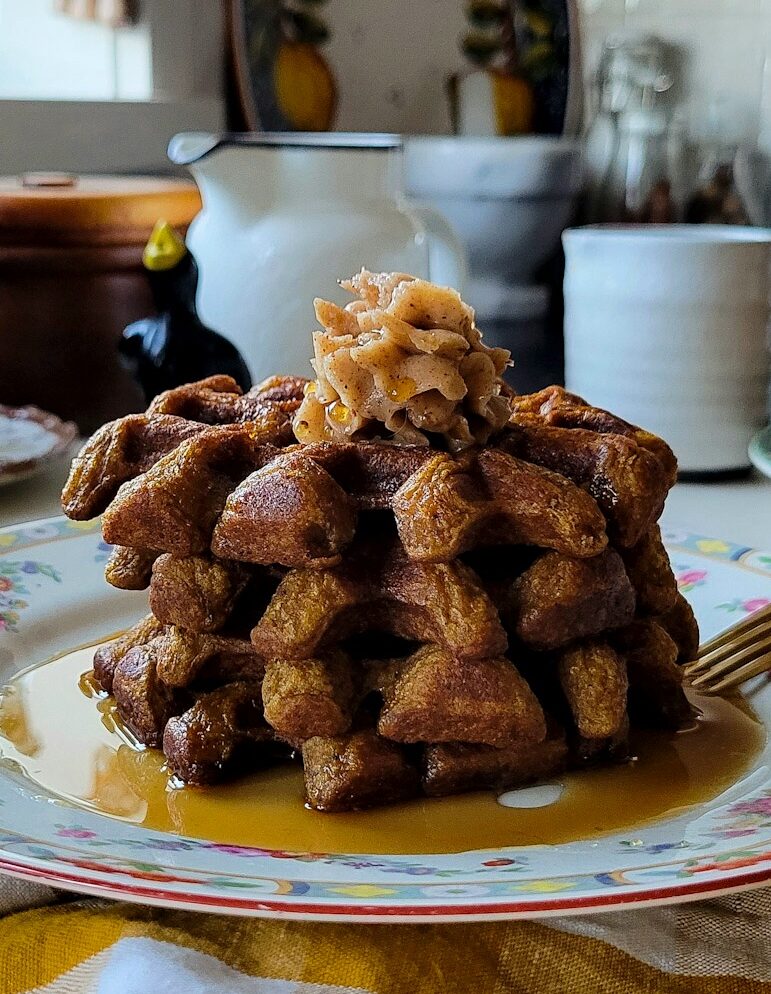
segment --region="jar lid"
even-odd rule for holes
[[[186,227],[201,207],[200,195],[194,183],[180,179],[156,177],[80,176],[64,173],[29,173],[19,177],[0,177],[0,245],[78,245],[143,244],[156,221],[162,217],[174,226]]]

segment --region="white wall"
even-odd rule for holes
[[[26,15],[36,11],[49,30],[52,0],[0,0],[0,175],[35,170],[83,172],[112,172],[169,170],[166,147],[175,132],[183,130],[221,130],[225,119],[222,91],[222,63],[223,41],[222,7],[218,0],[142,0],[143,26],[115,31],[118,75],[109,93],[103,88],[85,92],[76,78],[95,55],[81,39],[88,37],[96,44],[113,34],[110,29],[62,17],[55,21],[55,29],[77,32],[68,52],[59,51],[50,39],[42,46],[40,24],[25,31],[19,23],[9,32],[10,19],[24,6]],[[56,69],[57,99],[7,98],[2,86],[2,61],[14,46],[32,65],[46,58]],[[145,77],[146,85],[130,70],[131,65]],[[61,70],[61,59],[69,60],[67,70]]]
[[[732,140],[760,140],[771,153],[771,0],[579,0],[585,45],[585,62],[589,71],[594,67],[603,41],[608,35],[622,30],[654,34],[683,48],[686,55],[682,83],[683,107],[691,137],[698,140],[707,129],[710,105],[717,100],[722,103],[736,133],[727,137]]]
[[[323,50],[338,81],[339,103],[336,127],[341,130],[376,130],[409,133],[448,133],[450,129],[449,105],[445,85],[449,74],[470,67],[459,49],[459,40],[468,28],[462,0],[411,0],[405,3],[359,0],[334,0],[323,7],[323,16],[331,28],[331,40]]]
[[[0,0],[0,99],[23,100],[100,100],[127,99],[146,100],[152,96],[152,82],[150,37],[146,25],[114,29],[100,23],[72,19],[56,11],[51,0]]]

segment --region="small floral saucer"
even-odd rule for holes
[[[56,416],[33,406],[11,407],[0,405],[0,485],[16,482],[42,472],[56,458],[65,454],[78,436],[77,426],[71,422],[64,422]]]
[[[144,903],[233,914],[361,922],[489,920],[576,913],[686,901],[771,883],[771,746],[767,742],[747,772],[716,798],[624,832],[563,843],[432,854],[296,851],[230,844],[149,829],[95,813],[35,787],[7,763],[0,764],[0,872],[90,894]],[[102,542],[97,526],[56,518],[0,531],[0,684],[7,681],[21,668],[101,638],[130,624],[146,610],[146,594],[116,591],[104,584],[102,570],[110,548]],[[680,586],[695,608],[705,639],[771,601],[771,554],[669,528],[664,535]],[[771,728],[771,683],[760,677],[749,689],[756,714]],[[539,787],[512,799],[518,808],[553,802],[557,792]]]

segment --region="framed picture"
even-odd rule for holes
[[[250,130],[297,130],[390,131],[410,134],[453,133],[459,125],[458,100],[463,93],[483,94],[482,100],[499,101],[499,113],[488,114],[493,133],[575,133],[580,122],[581,84],[576,77],[578,62],[577,18],[572,0],[403,0],[372,4],[354,0],[228,0],[229,30],[237,94],[244,122]]]

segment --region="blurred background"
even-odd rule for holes
[[[10,407],[33,405],[75,424],[81,436],[106,420],[145,407],[146,349],[167,383],[198,368],[172,359],[170,341],[211,352],[199,329],[219,334],[238,348],[254,381],[271,372],[308,373],[313,295],[332,292],[331,275],[346,276],[349,259],[371,268],[407,268],[461,287],[489,340],[513,350],[511,382],[520,391],[562,380],[562,230],[573,222],[770,224],[769,162],[771,147],[771,2],[749,0],[355,0],[0,0],[0,402]],[[161,277],[142,253],[161,218],[183,237],[197,264],[194,276]],[[160,315],[165,323],[134,330],[132,347],[117,348],[128,325]]]

